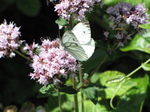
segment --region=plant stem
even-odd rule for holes
[[[98,72],[98,70],[107,58],[109,56],[105,55],[102,60],[99,64],[91,73],[89,78],[87,79],[90,79],[97,70]]]
[[[74,94],[74,101],[75,105],[74,103],[75,112],[79,112],[78,109],[78,98],[77,94]],[[74,18],[72,14],[69,21],[69,26],[71,31],[74,25],[73,24],[73,22]],[[76,79],[74,77],[72,80],[73,84],[73,87],[76,91]]]
[[[22,57],[30,61],[32,61],[30,59],[18,51],[16,50],[13,51]]]
[[[122,79],[122,80],[119,85],[116,89],[112,96],[110,100],[110,104],[111,108],[116,109],[113,105],[113,100],[116,94],[119,90],[123,84],[126,80],[126,78]]]
[[[82,92],[81,94],[81,102],[82,112],[84,112],[84,96]],[[82,72],[82,68],[80,67],[79,71],[80,81],[81,85],[83,82],[83,77],[82,74],[83,76]],[[80,61],[79,64],[81,65]]]
[[[73,19],[74,21],[73,14],[70,18],[69,24],[70,28],[71,31],[74,25],[73,24]]]
[[[79,112],[78,109],[78,98],[77,94],[74,94],[74,101],[75,105],[74,103],[75,111],[75,112]],[[76,91],[76,81],[74,77],[72,80],[73,84],[73,87]]]
[[[130,73],[125,77],[130,77],[132,75],[140,69],[142,68],[142,65],[140,65],[140,66]],[[146,64],[150,62],[150,59],[147,60],[147,61],[142,64]]]
[[[61,96],[59,91],[58,93],[58,100],[59,108],[60,112],[63,112],[62,107]]]

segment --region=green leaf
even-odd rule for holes
[[[122,73],[117,71],[107,71],[102,73],[98,76],[100,76],[100,80],[101,84],[107,86],[114,85],[118,85],[118,84],[117,80],[116,82],[114,81],[113,83],[113,79],[114,80],[125,77],[125,74]]]
[[[95,83],[99,81],[99,77],[100,73],[97,72],[96,71],[90,79],[90,82],[93,83]]]
[[[54,88],[53,89],[52,85],[46,85],[48,86],[44,86],[40,88],[39,92],[40,92],[38,96],[36,97],[40,98],[43,97],[47,97],[52,94],[56,92]]]
[[[126,51],[137,50],[145,52],[150,54],[150,43],[143,38],[142,36],[136,35],[134,38],[127,47],[121,48],[120,47],[121,51]]]
[[[50,90],[52,89],[51,85],[47,85],[49,86],[43,86],[42,89],[41,87],[39,91],[43,94],[45,94],[51,92]]]
[[[141,36],[149,43],[150,43],[150,30],[147,30],[147,32]]]
[[[107,106],[106,107],[107,103],[103,105],[101,104],[105,102],[104,101],[96,104],[96,105],[89,100],[85,100],[84,104],[85,108],[84,107],[85,112],[109,112]],[[105,99],[105,101],[106,101],[106,100]],[[80,110],[80,112],[81,112],[81,111]]]
[[[150,71],[150,64],[142,64],[142,68],[146,71]]]
[[[93,101],[94,104],[96,104],[98,100],[98,90],[97,92],[98,88],[98,87],[93,86],[91,87],[85,87],[81,89],[81,92],[87,96],[87,98],[88,98]]]
[[[115,76],[110,78],[105,82],[109,83],[113,83],[122,81],[125,77],[124,75],[117,75]]]
[[[72,86],[68,86],[66,87],[62,87],[58,90],[61,92],[64,92],[70,94],[76,94],[77,92]]]
[[[66,21],[68,20],[61,18],[58,19],[54,22],[56,23],[60,26],[64,26],[69,23]]]
[[[20,11],[24,14],[28,15],[29,16],[36,16],[39,12],[41,7],[40,0],[17,0],[16,3],[17,1],[17,6]]]
[[[121,96],[116,109],[111,112],[142,112],[142,109],[145,98],[146,98],[147,88],[149,84],[149,79],[148,75],[143,76],[145,77],[131,79],[132,82],[136,82],[137,84],[137,85],[133,87],[135,88],[130,89],[127,93],[122,96]]]
[[[105,72],[100,74],[100,83],[101,85],[106,87],[104,90],[105,94],[101,94],[101,90],[100,92],[100,96],[102,97],[111,98],[115,91],[118,86],[125,76],[126,75],[122,73],[117,71],[107,71]],[[133,82],[129,80],[127,80],[122,86],[119,90],[116,95],[120,95],[119,96],[125,93],[130,89],[138,83]],[[104,95],[106,96],[103,96]]]
[[[149,29],[150,31],[150,23],[146,24],[142,24],[138,26],[145,29]]]

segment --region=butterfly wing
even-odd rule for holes
[[[91,38],[91,31],[90,26],[88,21],[83,21],[85,22],[81,22],[76,25],[72,30],[72,31],[80,43],[81,44],[86,44],[88,40],[89,42]]]
[[[87,41],[87,43],[81,45],[88,57],[89,59],[91,57],[95,49],[95,43],[93,39],[91,37],[89,41]]]
[[[84,50],[75,36],[72,31],[66,31],[63,36],[61,40],[61,45],[63,46],[64,50],[68,51],[73,57],[80,61],[85,61],[89,58],[88,57],[85,52]]]
[[[81,22],[76,25],[72,30],[72,31],[79,42],[81,46],[84,50],[88,57],[89,59],[91,57],[95,49],[95,43],[93,39],[91,37],[91,31],[90,26],[88,21],[83,21],[85,22]]]

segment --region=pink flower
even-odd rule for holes
[[[74,15],[74,18],[78,20],[79,21],[83,20],[85,17],[86,13],[92,10],[94,5],[96,2],[100,2],[102,0],[60,0],[62,1],[58,4],[56,4],[55,9],[56,12],[57,10],[58,15],[65,19],[69,20],[71,15]]]
[[[29,45],[26,43],[24,49],[23,47],[23,52],[24,52],[31,57],[33,57],[33,55],[37,53],[40,46],[37,44],[36,45],[34,41],[33,44]]]
[[[15,24],[11,23],[7,24],[6,20],[4,20],[4,21],[0,26],[0,58],[5,57],[3,56],[14,57],[15,55],[15,53],[13,51],[19,47],[21,43],[21,41],[19,41],[19,36],[21,35],[19,31],[20,27],[16,27]]]
[[[71,56],[68,52],[65,51],[60,48],[59,41],[58,39],[51,41],[47,39],[44,39],[40,48],[39,47],[40,52],[37,54],[32,55],[33,61],[30,66],[32,67],[33,71],[33,73],[30,73],[31,78],[33,79],[37,79],[37,81],[41,84],[46,85],[50,83],[52,83],[56,84],[56,80],[58,83],[61,82],[60,78],[68,78],[69,75],[74,74],[78,70],[79,66],[77,63],[75,58]]]

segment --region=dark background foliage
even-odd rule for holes
[[[58,29],[56,23],[55,25],[55,20],[58,18],[56,13],[54,11],[54,6],[51,2],[48,6],[45,0],[1,0],[0,3],[0,20],[1,24],[6,18],[7,23],[12,22],[16,23],[16,26],[19,27],[21,26],[20,31],[21,31],[21,35],[20,39],[22,40],[26,40],[27,43],[32,43],[33,41],[38,42],[40,42],[41,37],[46,38],[56,38],[57,36]],[[7,58],[0,59],[0,103],[4,106],[15,104],[20,106],[23,102],[30,101],[34,103],[36,105],[42,104],[45,99],[40,98],[40,99],[37,98],[38,90],[41,86],[33,80],[32,81],[28,75],[31,71],[32,71],[29,66],[25,59],[17,55],[16,57],[11,59]]]

